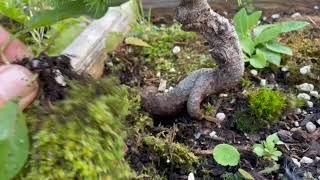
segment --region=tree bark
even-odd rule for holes
[[[195,71],[183,80],[171,91],[167,93],[158,93],[156,87],[146,87],[142,93],[142,105],[146,111],[153,115],[166,116],[174,115],[178,113],[187,105],[188,114],[195,119],[199,120],[206,118],[200,107],[204,98],[210,95],[232,88],[238,84],[244,71],[244,65],[243,56],[238,38],[233,25],[226,19],[212,10],[206,0],[182,0],[176,11],[176,19],[181,23],[184,30],[197,32],[203,36],[209,43],[211,55],[219,67],[215,69],[206,68]]]

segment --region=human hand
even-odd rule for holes
[[[38,82],[32,80],[34,76],[31,71],[22,66],[18,65],[10,64],[4,64],[4,60],[0,58],[0,107],[6,102],[11,99],[16,97],[20,97],[19,104],[22,110],[24,109],[33,102],[37,95],[39,87]],[[3,51],[3,55],[9,62],[13,62],[17,60],[20,60],[26,57],[32,57],[32,54],[24,44],[18,40],[14,39],[16,40],[11,41]],[[4,28],[0,26],[0,46],[6,43],[10,35]]]

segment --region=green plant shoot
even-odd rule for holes
[[[268,160],[278,161],[280,156],[282,156],[282,152],[277,149],[276,145],[283,144],[284,144],[279,138],[275,132],[274,134],[270,135],[266,138],[266,141],[264,141],[260,144],[256,144],[252,147],[254,148],[253,150],[257,155],[258,156]]]

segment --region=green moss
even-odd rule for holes
[[[153,136],[145,136],[144,139],[145,144],[149,147],[151,151],[158,154],[161,157],[165,159],[169,159],[173,161],[178,164],[188,166],[186,167],[190,167],[193,165],[198,163],[199,161],[198,157],[193,154],[187,147],[179,143],[170,143],[168,140],[164,139],[157,138]]]
[[[281,92],[275,91],[266,88],[262,88],[252,92],[248,94],[248,107],[247,111],[240,111],[236,112],[236,124],[237,128],[243,131],[252,133],[267,127],[275,123],[277,123],[280,118],[283,111],[286,107],[286,98]]]
[[[67,99],[56,104],[50,109],[39,107],[28,112],[27,118],[31,130],[32,142],[32,146],[30,159],[22,175],[23,179],[127,179],[133,176],[133,174],[124,158],[124,151],[125,147],[124,138],[126,134],[125,129],[122,123],[128,113],[129,102],[127,98],[127,92],[125,88],[118,86],[114,78],[106,80],[87,82],[81,84],[77,82],[72,83],[70,92]]]

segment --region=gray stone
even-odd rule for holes
[[[317,128],[315,124],[311,122],[309,122],[306,124],[306,128],[309,133],[310,133],[314,132]]]
[[[303,157],[300,161],[301,164],[310,164],[314,162],[314,160],[310,158],[305,156],[306,157]]]

